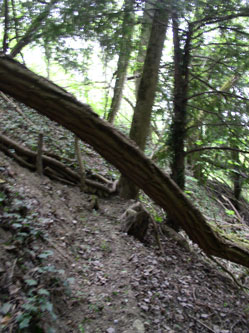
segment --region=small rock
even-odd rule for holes
[[[137,333],[143,333],[145,332],[145,328],[144,325],[141,320],[137,319],[138,320],[135,320],[132,327],[134,328],[134,333],[136,332]]]
[[[107,329],[106,332],[107,333],[114,333],[117,331],[113,328],[111,327]]]

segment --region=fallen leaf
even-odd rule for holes
[[[7,315],[3,317],[1,321],[2,326],[3,325],[7,325],[11,319],[11,316]]]

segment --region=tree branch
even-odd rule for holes
[[[194,95],[188,97],[187,100],[194,99],[192,98],[198,97],[204,95],[219,94],[228,96],[240,99],[244,101],[249,102],[249,99],[235,94],[222,91],[218,90],[214,91],[207,91],[195,94],[192,94]]]
[[[190,150],[185,152],[185,156],[191,153],[194,153],[199,151],[210,150],[224,150],[235,151],[246,154],[249,154],[249,151],[245,150],[241,150],[236,148],[227,147],[225,146],[221,146],[219,147],[202,147]]]

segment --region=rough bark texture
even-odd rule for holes
[[[141,80],[141,76],[143,65],[145,60],[147,47],[149,42],[152,25],[156,0],[146,0],[141,27],[141,31],[139,39],[139,48],[137,57],[136,61],[137,63],[136,67],[137,67],[136,71],[134,73],[135,76],[139,76],[136,79],[135,84],[136,90],[135,88],[136,95],[137,97],[139,85]]]
[[[150,222],[152,222],[152,219],[150,215],[140,202],[137,202],[129,207],[124,213],[121,217],[121,231],[125,232],[129,235],[133,236],[142,242],[143,242],[149,227]]]
[[[176,13],[173,9],[172,19],[173,25],[174,60],[174,66],[175,70],[174,75],[174,111],[172,127],[171,138],[172,164],[171,163],[172,178],[178,185],[182,189],[184,189],[185,183],[185,154],[184,150],[186,133],[187,102],[189,68],[190,56],[190,44],[192,36],[192,28],[190,25],[188,30],[184,48],[184,51],[180,46],[178,18]]]
[[[227,259],[242,265],[249,267],[249,249],[245,248],[220,237],[207,223],[200,211],[194,207],[175,183],[152,162],[127,138],[105,121],[100,119],[91,109],[88,105],[82,104],[66,91],[47,80],[33,73],[20,64],[5,56],[0,56],[0,89],[29,106],[34,108],[40,113],[59,123],[76,134],[80,138],[94,147],[103,157],[114,165],[124,174],[128,177],[177,221],[193,241],[199,245],[207,254],[216,256]]]
[[[146,56],[141,79],[138,90],[136,106],[134,112],[130,132],[130,138],[135,141],[135,142],[141,150],[145,150],[146,141],[150,127],[151,115],[157,86],[159,69],[162,52],[164,44],[168,21],[168,11],[162,7],[155,10]],[[137,197],[139,189],[134,183],[129,181],[123,174],[120,179],[120,193],[122,197],[130,199]],[[161,2],[158,1],[158,5],[162,6]]]

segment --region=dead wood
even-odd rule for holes
[[[151,218],[151,219],[153,226],[155,234],[155,238],[158,246],[162,254],[162,255],[166,255],[165,254],[160,238],[159,229],[157,224],[153,218]]]
[[[84,191],[86,184],[86,175],[85,168],[81,152],[80,148],[79,139],[75,134],[75,149],[76,157],[78,162],[80,173],[80,187],[81,191]]]
[[[60,177],[57,172],[49,167],[46,167],[44,170],[44,174],[52,179],[56,180],[60,182],[71,186],[75,186],[75,183],[70,181],[66,179],[64,178],[66,177]]]
[[[33,164],[29,163],[21,157],[19,156],[4,145],[0,143],[0,150],[4,152],[7,155],[15,159],[19,164],[32,170],[35,170],[35,166]],[[0,139],[1,141],[1,137]]]
[[[136,147],[133,142],[126,137],[105,121],[99,118],[97,114],[93,112],[89,106],[80,102],[66,91],[48,80],[32,72],[8,56],[0,55],[0,89],[25,104],[35,109],[40,113],[55,121],[71,131],[84,141],[93,146],[95,150],[116,167],[148,195],[153,200],[167,212],[186,232],[193,242],[197,243],[207,254],[217,256],[245,266],[249,268],[249,248],[244,244],[239,244],[231,241],[223,237],[214,230],[207,222],[205,218],[202,214],[191,202],[171,179],[170,177],[161,170]]]
[[[28,149],[17,143],[13,140],[6,136],[0,133],[0,150],[1,150],[16,160],[22,165],[32,170],[36,170],[36,163],[37,153]],[[80,175],[76,172],[67,167],[61,162],[57,159],[44,155],[42,155],[42,160],[43,166],[46,171],[45,173],[55,179],[71,185],[79,184],[81,179]],[[100,196],[106,197],[110,195],[115,193],[115,189],[109,188],[103,184],[97,182],[89,179],[85,179],[86,186],[84,191],[91,193],[96,193]],[[100,180],[103,177],[99,177]],[[11,151],[14,150],[15,152]]]
[[[42,159],[43,143],[43,134],[41,133],[39,133],[38,140],[37,150],[36,163],[36,169],[39,175],[42,175],[43,173],[43,166]]]
[[[129,207],[122,215],[121,218],[121,232],[125,232],[129,235],[133,236],[142,242],[143,242],[147,232],[149,225],[151,221],[151,217],[150,215],[140,202],[137,202]]]

